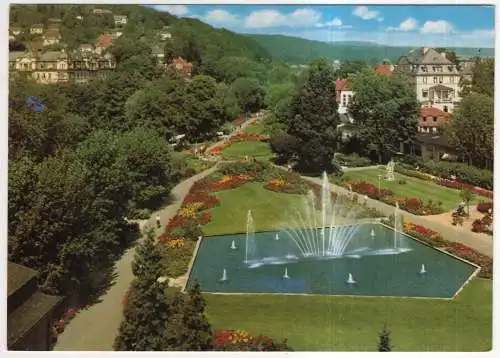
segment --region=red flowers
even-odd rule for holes
[[[361,181],[359,182],[352,182],[348,183],[352,189],[354,191],[363,195],[367,195],[369,197],[377,200],[383,197],[388,196],[392,196],[393,192],[388,189],[380,189],[374,185],[366,182]]]
[[[281,343],[265,335],[253,336],[242,330],[231,330],[222,329],[214,331],[214,349],[218,351],[289,351],[293,350],[287,345],[286,340]]]
[[[242,116],[239,117],[235,119],[234,119],[232,123],[236,125],[238,125],[242,124],[245,120],[246,119]]]
[[[479,203],[478,203],[476,208],[477,210],[478,211],[482,213],[487,213],[490,211],[488,210],[493,210],[493,202],[481,202]]]
[[[493,192],[485,189],[481,188],[468,184],[462,183],[456,180],[445,179],[437,178],[439,179],[435,179],[436,183],[451,188],[463,190],[461,189],[468,189],[477,194],[483,196],[490,198],[493,198]]]

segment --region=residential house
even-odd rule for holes
[[[59,44],[59,43],[61,39],[61,35],[58,29],[57,29],[52,28],[47,30],[47,31],[43,37],[43,46],[48,46],[52,45]]]
[[[449,138],[444,131],[444,127],[451,117],[448,112],[444,112],[436,108],[428,107],[421,107],[418,123],[418,132],[415,138],[415,153],[421,155],[423,158],[436,160],[453,159],[460,157],[459,153],[449,144]]]
[[[7,270],[7,350],[32,351],[46,351],[50,350],[52,339],[52,324],[55,318],[63,312],[65,307],[65,298],[58,296],[46,295],[39,290],[37,283],[37,278],[38,272],[32,269],[8,261]]]
[[[31,61],[23,60],[23,58],[27,56],[27,53],[22,51],[15,51],[13,52],[9,52],[9,70],[12,71],[30,71],[35,68]]]
[[[431,107],[435,107],[445,112],[452,112],[461,100],[460,93],[460,79],[466,72],[460,65],[456,65],[446,58],[446,52],[440,53],[431,48],[420,48],[422,49],[410,51],[407,55],[400,57],[395,67],[395,72],[401,73],[410,76],[414,84],[418,101],[424,106]]]
[[[101,9],[97,8],[99,9],[93,9],[93,14],[98,15],[112,14],[112,11],[107,9]]]
[[[98,37],[95,48],[96,53],[100,55],[103,54],[106,49],[112,44],[113,38],[111,35],[107,34],[102,34]]]
[[[342,116],[348,116],[347,111],[349,103],[351,102],[354,95],[354,93],[350,87],[348,80],[345,79],[341,80],[337,80],[335,84],[336,86],[336,99],[338,103],[338,113]],[[352,123],[352,118],[348,121]]]
[[[46,84],[51,84],[63,82],[67,82],[69,79],[69,75],[68,71],[69,67],[69,59],[67,53],[60,51],[48,51],[37,55],[36,56],[35,69],[32,74],[32,78],[39,83]]]
[[[74,18],[81,21],[83,20],[83,16],[79,15]]]
[[[115,26],[124,26],[128,23],[127,22],[128,19],[126,15],[114,15],[114,18]]]
[[[16,27],[14,26],[9,29],[9,33],[12,33],[12,35],[17,36],[21,34],[22,33],[22,29],[20,27]]]
[[[35,24],[30,27],[30,34],[35,35],[39,35],[43,34],[44,30],[44,25],[42,24]]]
[[[168,39],[171,39],[172,37],[170,30],[170,26],[166,27],[165,27],[159,32],[159,36],[162,41],[164,41]]]
[[[87,82],[92,79],[106,77],[116,66],[114,60],[110,54],[106,54],[105,56],[99,56],[96,54],[86,52],[88,53],[79,54],[72,57],[69,68],[70,80],[75,82],[82,83]]]
[[[171,66],[176,70],[181,72],[187,76],[191,76],[192,72],[193,64],[185,60],[181,57],[178,57],[173,59]]]
[[[48,21],[48,29],[55,29],[59,30],[61,26],[62,22],[62,20],[57,18],[49,18]]]
[[[78,52],[83,53],[90,53],[94,52],[94,46],[90,44],[83,44],[79,46],[78,51]]]
[[[382,74],[391,75],[393,75],[392,74],[394,70],[394,65],[388,64],[380,64],[375,67],[375,72]]]
[[[115,40],[122,36],[123,34],[123,32],[119,31],[113,31],[111,35],[113,40]]]
[[[158,46],[154,46],[152,50],[152,54],[157,60],[157,62],[159,66],[163,66],[165,63],[164,49],[162,47]]]

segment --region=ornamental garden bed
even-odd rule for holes
[[[405,222],[403,225],[403,231],[409,235],[410,235],[433,247],[441,249],[477,265],[481,267],[478,277],[492,279],[493,260],[489,257],[480,253],[474,249],[463,244],[446,240],[437,232],[411,222]],[[388,221],[383,223],[394,226],[393,222],[394,218],[393,217]]]
[[[268,140],[268,136],[254,133],[238,132],[220,145],[213,147],[208,154],[212,156],[223,154],[224,157],[265,156],[273,155],[268,144],[263,141]]]
[[[457,189],[445,187],[434,182],[429,179],[419,178],[409,176],[399,173],[395,173],[395,180],[391,182],[380,180],[382,199],[377,198],[379,181],[378,180],[379,175],[385,176],[386,172],[385,168],[371,168],[369,169],[359,170],[346,173],[341,179],[344,187],[348,188],[348,182],[354,182],[363,183],[372,185],[370,187],[366,186],[362,188],[365,192],[360,194],[370,196],[375,199],[384,201],[389,204],[394,205],[396,200],[400,202],[405,201],[404,205],[418,215],[429,215],[456,210],[461,200],[460,195],[460,191]]]

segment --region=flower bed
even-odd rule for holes
[[[424,172],[413,170],[403,168],[399,166],[395,166],[395,171],[399,173],[404,175],[413,177],[424,180],[432,181],[437,184],[443,186],[454,189],[462,190],[467,189],[479,195],[490,198],[493,198],[493,192],[489,190],[485,189],[469,184],[463,183],[457,180],[447,179],[440,178]]]
[[[430,246],[442,249],[450,253],[482,267],[477,277],[492,279],[492,272],[493,260],[489,257],[480,253],[474,249],[465,245],[444,239],[439,233],[419,225],[409,222],[405,222],[403,225],[403,231],[408,234],[422,241]],[[390,221],[385,224],[394,225]]]
[[[252,141],[261,141],[266,140],[270,137],[266,135],[248,133],[242,132],[237,132],[224,142],[220,145],[214,147],[210,150],[209,155],[217,155],[223,152],[226,148],[235,143],[241,142]]]
[[[241,125],[244,121],[245,123],[245,119],[244,116],[239,116],[241,117],[238,117],[231,122],[235,125]]]
[[[391,190],[387,189],[378,189],[375,185],[361,181],[357,182],[350,182],[344,183],[344,187],[348,188],[353,191],[358,193],[394,206],[398,203],[399,207],[403,210],[416,215],[428,215],[439,214],[444,211],[439,203],[433,203],[431,199],[426,203],[425,203],[418,199],[414,198],[396,198]]]
[[[264,187],[269,190],[277,192],[295,194],[305,194],[308,192],[309,188],[308,184],[297,174],[288,172],[280,171],[279,173],[271,174],[271,178],[264,184]]]
[[[481,213],[485,214],[487,213],[491,210],[493,210],[493,202],[481,202],[477,204],[476,209]]]
[[[473,221],[472,225],[472,229],[471,229],[473,232],[484,233],[491,235],[493,235],[493,232],[491,226],[493,223],[493,216],[492,212],[489,212],[484,215],[482,219],[477,219]]]
[[[292,351],[291,347],[287,346],[286,339],[281,342],[264,335],[252,336],[248,332],[241,330],[232,330],[220,329],[213,332],[214,351]]]
[[[53,342],[57,341],[57,337],[64,331],[68,323],[75,317],[79,310],[75,309],[68,309],[68,310],[64,316],[52,326],[52,338]]]

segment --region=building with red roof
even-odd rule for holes
[[[442,133],[444,125],[448,122],[450,118],[450,114],[441,110],[437,108],[431,107],[422,107],[420,110],[418,124],[418,131],[421,133]]]
[[[381,64],[375,67],[375,72],[382,74],[391,75],[392,75],[394,68],[394,66],[389,64]]]
[[[112,35],[106,34],[101,34],[98,38],[96,42],[96,47],[95,49],[98,54],[102,54],[112,43],[113,39]]]

